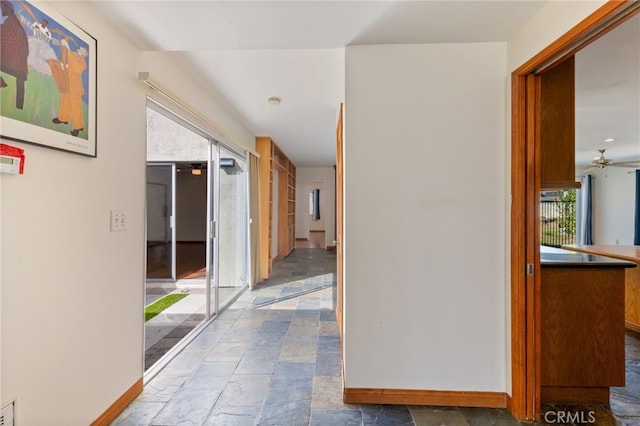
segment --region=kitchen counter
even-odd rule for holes
[[[625,291],[625,271],[635,269],[635,263],[598,254],[572,251],[548,247],[541,247],[540,309],[541,315],[541,344],[540,348],[541,382],[541,402],[546,403],[608,404],[611,386],[625,386],[625,315],[624,311]]]
[[[587,252],[580,252],[572,250],[562,249],[551,247],[541,246],[540,251],[540,259],[542,267],[605,267],[609,268],[612,267],[631,268],[637,266],[634,262],[620,258],[609,257],[603,253]]]
[[[625,269],[625,324],[627,328],[635,331],[640,332],[640,246],[630,245],[567,245],[562,247],[581,254],[594,255],[601,255],[632,262],[639,267],[627,269]]]

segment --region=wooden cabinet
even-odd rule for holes
[[[540,144],[541,166],[541,189],[545,190],[579,188],[580,184],[575,181],[575,61],[573,56],[540,74]]]
[[[610,386],[625,386],[624,281],[625,269],[618,267],[543,267],[541,282],[541,402],[546,403],[567,403],[608,404]]]
[[[640,333],[640,246],[628,245],[567,245],[562,248],[586,253],[606,256],[636,263],[637,267],[625,269],[625,324],[627,328]]]
[[[273,258],[281,258],[287,256],[295,246],[295,189],[296,169],[293,163],[270,137],[256,137],[256,150],[260,156],[259,163],[259,172],[260,238],[260,246],[261,280],[267,279],[271,274]],[[277,242],[277,253],[272,252],[274,238]],[[277,186],[274,187],[274,173],[278,173]],[[274,205],[274,200],[277,200],[277,205]]]

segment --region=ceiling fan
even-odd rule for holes
[[[595,167],[603,169],[604,168],[612,164],[612,160],[608,159],[604,157],[604,153],[607,149],[599,149],[600,155],[599,157],[594,157],[591,164]]]
[[[603,169],[607,167],[616,167],[639,168],[640,166],[640,162],[637,161],[619,162],[614,163],[611,159],[606,158],[604,155],[606,149],[599,149],[600,156],[594,157],[591,163],[593,169],[594,168]]]

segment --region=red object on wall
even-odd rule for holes
[[[2,155],[20,158],[20,164],[19,173],[22,174],[24,173],[24,169],[25,159],[24,150],[10,145],[4,144],[0,144],[0,155]]]

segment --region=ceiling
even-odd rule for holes
[[[104,19],[142,50],[166,51],[187,66],[215,96],[222,97],[235,115],[243,117],[245,126],[256,135],[271,136],[297,167],[330,166],[335,163],[335,129],[339,104],[344,101],[345,73],[344,46],[370,44],[469,42],[505,41],[547,1],[370,1],[350,0],[328,1],[201,1],[98,1],[89,3]],[[639,137],[637,112],[634,120],[620,118],[619,110],[633,103],[625,82],[606,83],[607,96],[611,101],[604,111],[597,106],[597,91],[604,79],[597,71],[603,63],[602,56],[631,56],[604,45],[576,61],[590,71],[578,75],[577,87],[585,89],[585,98],[577,95],[579,115],[585,119],[578,129],[578,158],[592,159],[594,148],[606,137],[616,137],[615,146],[620,146],[632,139],[637,152]],[[640,51],[637,47],[640,40],[636,24],[635,52],[623,67],[627,77],[638,76]],[[268,106],[267,99],[273,96],[283,99],[279,107]],[[634,86],[636,112],[640,99],[637,77]],[[599,71],[609,75],[618,73],[617,68]],[[605,114],[607,127],[598,125]],[[627,128],[636,123],[635,133]],[[633,43],[624,43],[628,49],[633,49]]]
[[[608,33],[576,54],[576,161],[578,165],[589,164],[593,158],[599,155],[598,149],[606,149],[605,157],[616,162],[640,160],[640,14]],[[610,138],[614,139],[613,143],[604,141]]]

